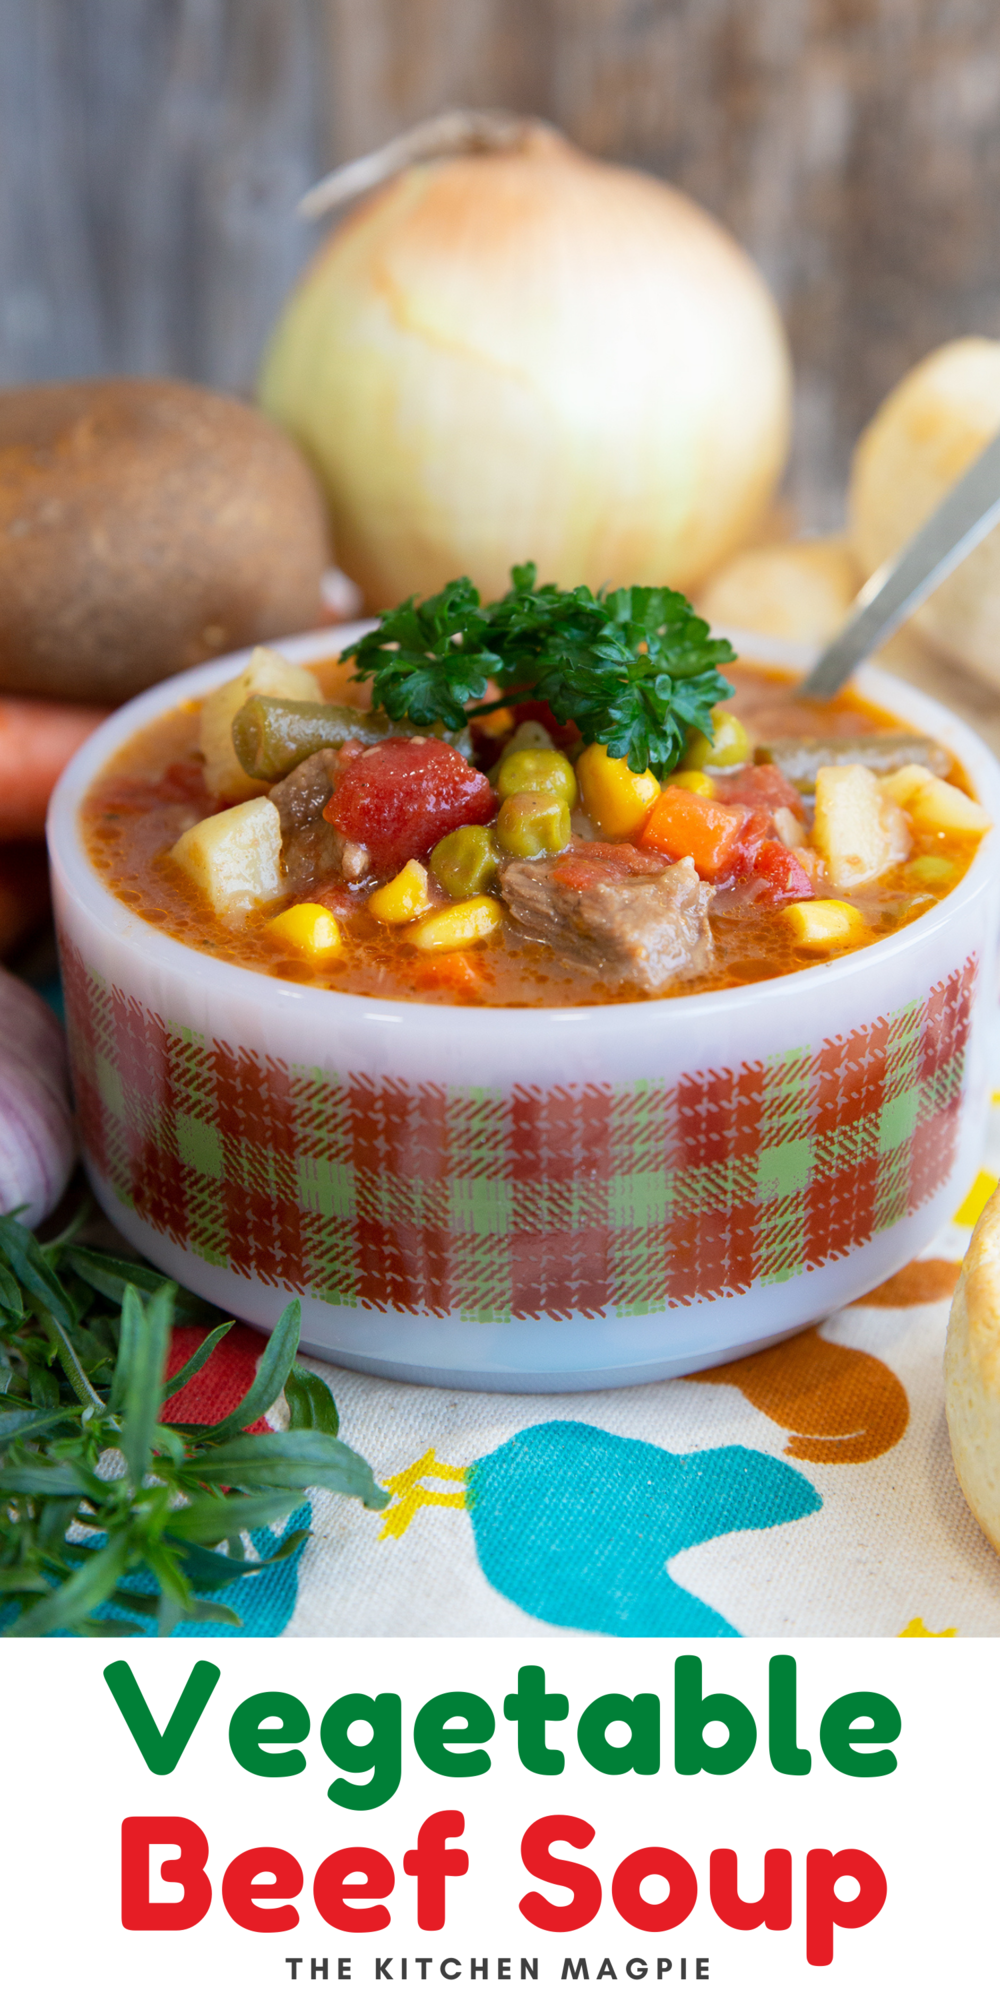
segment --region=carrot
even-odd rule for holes
[[[690,855],[701,878],[714,881],[735,858],[741,834],[749,815],[745,807],[727,805],[675,785],[666,788],[655,802],[639,840],[639,846],[653,849],[675,861]]]
[[[456,992],[473,996],[481,991],[482,977],[479,967],[463,952],[453,951],[415,968],[413,984],[419,989],[450,988]]]
[[[56,781],[74,753],[105,718],[107,709],[2,695],[0,699],[0,841],[39,837],[44,831],[47,806]]]

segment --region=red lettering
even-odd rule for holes
[[[445,1885],[447,1876],[464,1876],[468,1870],[468,1855],[464,1850],[447,1848],[448,1837],[462,1835],[465,1825],[464,1815],[452,1809],[431,1815],[420,1827],[415,1848],[405,1853],[403,1863],[405,1873],[417,1879],[417,1922],[421,1930],[441,1930],[445,1922]]]
[[[613,1878],[612,1897],[619,1914],[632,1926],[648,1932],[659,1932],[674,1928],[686,1919],[695,1905],[697,1894],[696,1876],[689,1863],[674,1850],[658,1847],[648,1847],[634,1852],[621,1863]],[[669,1892],[662,1902],[650,1903],[641,1896],[642,1881],[652,1876],[665,1878]]]
[[[122,1823],[122,1850],[121,1873],[123,1927],[130,1930],[176,1931],[192,1928],[202,1920],[211,1905],[212,1889],[204,1868],[209,1850],[205,1835],[197,1824],[181,1816],[127,1817]],[[150,1847],[160,1845],[178,1845],[182,1851],[176,1859],[162,1861],[160,1873],[163,1881],[181,1884],[185,1893],[179,1901],[151,1902],[149,1892]]]
[[[874,1858],[862,1850],[845,1849],[834,1853],[828,1850],[810,1850],[807,1856],[806,1956],[809,1964],[820,1966],[833,1962],[834,1926],[852,1929],[864,1927],[878,1915],[886,1900],[887,1884],[884,1872]],[[859,1894],[852,1900],[842,1901],[836,1894],[836,1883],[843,1877],[853,1877],[859,1884]]]
[[[289,1902],[270,1908],[261,1908],[261,1900],[272,1901],[284,1896],[297,1896],[303,1887],[303,1872],[297,1860],[289,1852],[278,1848],[261,1847],[248,1850],[237,1856],[226,1870],[222,1885],[222,1898],[228,1914],[244,1929],[261,1933],[282,1932],[296,1927],[299,1921],[298,1911]],[[266,1872],[274,1877],[272,1884],[256,1883],[257,1876]]]
[[[738,1894],[738,1865],[735,1850],[713,1850],[710,1859],[710,1899],[716,1914],[731,1928],[746,1931],[756,1929],[763,1923],[768,1930],[785,1930],[790,1927],[792,1914],[792,1860],[789,1850],[768,1849],[764,1858],[764,1892],[757,1902],[745,1902]]]
[[[537,1928],[552,1932],[564,1932],[582,1927],[595,1917],[601,1905],[602,1893],[598,1876],[587,1867],[552,1855],[549,1848],[556,1841],[563,1841],[578,1849],[586,1848],[594,1838],[594,1828],[582,1819],[564,1815],[550,1815],[536,1821],[526,1831],[521,1844],[521,1858],[528,1871],[539,1880],[572,1889],[572,1902],[563,1906],[553,1904],[533,1890],[524,1896],[519,1905],[522,1915]]]
[[[370,1903],[358,1908],[358,1899],[386,1896],[393,1891],[395,1878],[391,1863],[379,1852],[366,1847],[354,1847],[332,1853],[321,1863],[314,1880],[313,1893],[317,1910],[327,1924],[342,1931],[361,1933],[384,1929],[390,1922],[390,1913],[382,1903]],[[348,1882],[346,1878],[360,1874],[363,1879],[359,1882]]]

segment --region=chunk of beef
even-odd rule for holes
[[[699,879],[689,857],[671,865],[653,853],[642,853],[626,844],[578,843],[564,855],[537,861],[510,861],[501,869],[500,891],[513,917],[532,938],[550,945],[560,957],[589,966],[611,982],[631,981],[653,992],[671,981],[692,978],[709,969],[713,946],[707,915],[714,891]]]
[[[307,895],[323,879],[337,872],[352,880],[359,880],[368,870],[367,855],[346,839],[323,816],[323,811],[335,789],[343,767],[340,750],[327,747],[308,758],[270,790],[269,797],[279,811],[282,835],[282,860],[288,887],[295,896]]]

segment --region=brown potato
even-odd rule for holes
[[[115,703],[182,669],[225,652],[323,623],[319,578],[330,557],[324,507],[314,478],[295,446],[265,416],[230,397],[179,381],[114,378],[30,386],[0,393],[0,690],[86,702]]]

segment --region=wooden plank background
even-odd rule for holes
[[[798,422],[790,491],[802,524],[821,528],[837,520],[851,440],[904,367],[943,339],[971,330],[1000,336],[1000,7],[995,0],[0,0],[0,381],[109,370],[178,372],[242,390],[250,385],[261,344],[283,293],[316,238],[292,217],[295,198],[317,174],[446,104],[505,105],[549,117],[588,149],[668,176],[724,219],[762,264],[786,312],[798,369]]]

